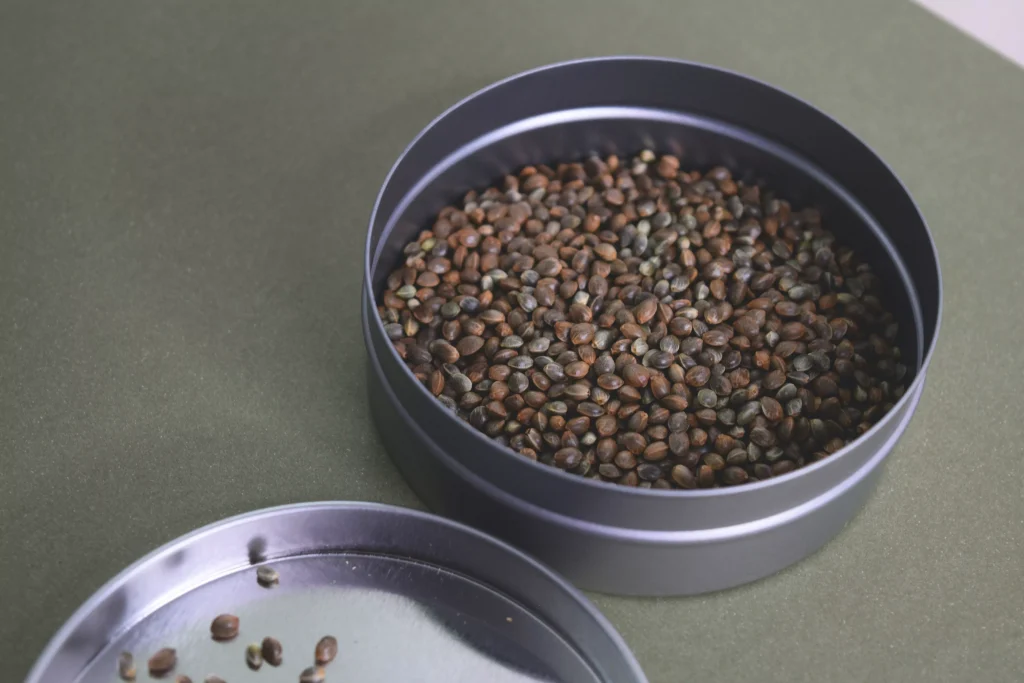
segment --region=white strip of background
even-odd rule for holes
[[[914,0],[919,4],[1020,66],[1024,67],[1024,0]]]

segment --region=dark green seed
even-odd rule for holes
[[[752,442],[763,448],[767,448],[775,444],[775,435],[767,429],[763,427],[755,427],[750,432],[750,438]]]
[[[662,472],[661,468],[657,465],[647,462],[637,464],[636,470],[638,477],[643,481],[648,481],[652,482],[657,480],[661,476]]]
[[[259,644],[254,643],[247,646],[245,658],[247,666],[252,670],[258,670],[263,665],[263,657],[261,647]]]
[[[690,439],[685,431],[671,432],[668,438],[668,446],[671,453],[676,456],[682,456],[686,454],[690,447]]]
[[[748,452],[742,448],[736,448],[729,452],[726,457],[726,464],[732,466],[738,466],[746,464],[748,461]]]
[[[725,460],[720,454],[712,452],[704,455],[704,464],[709,467],[714,471],[718,471],[724,469],[725,465]]]
[[[737,413],[736,418],[736,424],[743,426],[748,424],[761,413],[761,405],[756,401],[751,401],[744,404]]]
[[[713,391],[709,389],[701,389],[697,395],[697,403],[706,408],[712,408],[717,404],[718,398],[717,394]]]
[[[457,302],[450,301],[441,306],[440,313],[444,319],[448,320],[456,318],[461,313],[461,308]]]
[[[118,674],[121,679],[127,681],[134,681],[136,677],[136,669],[133,656],[130,652],[124,651],[118,657],[117,662]]]
[[[456,373],[450,378],[449,385],[458,394],[464,394],[472,389],[472,383],[466,375],[460,373]]]
[[[264,565],[257,568],[256,572],[257,582],[264,587],[273,587],[279,583],[279,574],[276,570],[269,566]]]
[[[775,398],[781,402],[789,401],[797,396],[797,387],[793,384],[787,383],[778,390]]]
[[[685,432],[689,427],[689,423],[685,413],[678,412],[672,414],[668,421],[667,425],[670,431],[674,433],[679,432]]]

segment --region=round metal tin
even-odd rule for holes
[[[466,98],[430,124],[409,146],[392,169],[378,196],[367,237],[362,322],[369,359],[369,391],[375,420],[390,455],[418,495],[435,510],[498,535],[538,557],[582,587],[612,593],[644,595],[689,594],[722,589],[764,577],[812,553],[834,536],[863,505],[919,400],[938,331],[941,308],[941,284],[936,250],[921,214],[897,177],[865,144],[829,116],[794,97],[754,79],[708,66],[660,58],[610,57],[557,64],[517,75]],[[523,458],[459,421],[416,380],[385,336],[374,302],[389,271],[399,262],[402,247],[446,205],[470,189],[486,186],[521,165],[583,158],[594,153],[631,154],[642,148],[678,153],[687,167],[728,166],[737,178],[766,184],[798,205],[819,207],[826,226],[870,261],[886,286],[887,304],[901,322],[900,345],[913,374],[905,395],[870,431],[831,457],[779,478],[731,489],[663,491],[623,487],[587,480]]]
[[[264,678],[297,682],[302,671],[313,664],[315,644],[330,634],[338,640],[338,657],[326,667],[327,679],[357,683],[408,681],[448,683],[452,681],[642,683],[646,680],[632,654],[612,627],[581,594],[554,573],[514,548],[461,524],[417,511],[369,503],[325,502],[280,507],[244,514],[208,526],[161,547],[114,578],[81,607],[51,641],[28,676],[27,683],[109,683],[117,680],[117,657],[123,650],[134,653],[138,680],[148,680],[147,659],[161,647],[176,648],[177,664],[166,680],[183,673],[198,683],[213,674],[233,683]],[[276,668],[265,662],[258,674],[247,668],[244,649],[269,635],[283,644],[283,662]],[[221,612],[240,617],[240,634],[229,643],[211,640],[210,622]],[[275,567],[281,579],[270,589],[257,583],[256,566]]]

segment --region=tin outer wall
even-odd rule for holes
[[[613,57],[563,63],[520,74],[474,94],[440,116],[417,137],[393,167],[376,201],[366,247],[363,313],[372,412],[388,452],[414,490],[432,509],[502,537],[546,562],[584,588],[611,593],[641,595],[693,594],[731,587],[769,575],[812,553],[835,535],[866,501],[889,454],[918,404],[941,318],[941,284],[936,249],[923,219],[903,185],[877,155],[833,119],[796,98],[754,79],[703,65],[659,58]],[[526,460],[459,421],[426,391],[395,353],[375,312],[374,298],[388,272],[399,262],[402,247],[447,203],[521,165],[611,153],[627,154],[645,147],[682,154],[685,168],[725,165],[747,181],[763,180],[796,205],[818,205],[830,229],[873,263],[886,285],[887,302],[901,322],[900,344],[914,379],[894,409],[865,435],[831,457],[780,478],[736,488],[701,491],[656,491],[604,485]]]

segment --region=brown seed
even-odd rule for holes
[[[733,466],[734,467],[728,467],[721,473],[722,482],[727,485],[736,485],[744,483],[748,481],[749,477],[746,471],[742,468]]]
[[[710,380],[711,372],[709,368],[701,365],[695,365],[686,372],[685,377],[686,384],[693,387],[700,387],[705,385]]]
[[[641,455],[645,450],[647,446],[647,441],[641,434],[634,432],[626,432],[621,437],[620,444],[626,449],[634,455]]]
[[[641,324],[645,324],[653,318],[658,309],[657,300],[653,298],[648,298],[636,306],[633,310],[637,323]]]
[[[680,488],[687,489],[692,489],[696,487],[697,483],[696,478],[691,470],[682,465],[675,465],[671,471],[671,476],[673,480]]]
[[[660,401],[662,406],[666,409],[672,412],[680,412],[684,410],[688,407],[688,402],[685,396],[677,393],[673,393],[663,397]]]
[[[607,437],[613,435],[618,429],[618,423],[616,418],[611,415],[602,415],[596,419],[594,424],[597,434],[602,437]]]
[[[822,375],[812,381],[810,385],[811,390],[820,397],[833,397],[837,395],[839,390],[837,383],[830,377]]]
[[[429,349],[434,356],[442,363],[455,363],[460,359],[460,354],[456,348],[446,341],[438,339],[430,343]]]
[[[566,365],[564,369],[566,375],[573,378],[578,379],[585,377],[590,372],[590,366],[586,363],[582,361],[575,361]]]
[[[225,641],[233,639],[237,636],[239,629],[239,617],[228,614],[221,614],[212,621],[210,629],[213,639],[219,641]]]
[[[623,450],[615,454],[614,459],[614,464],[619,468],[623,470],[630,470],[636,467],[637,463],[636,456],[628,450]]]
[[[118,674],[121,679],[127,681],[134,681],[136,677],[136,670],[133,656],[130,652],[124,651],[118,657],[117,662]]]
[[[204,678],[204,683],[226,683],[225,679],[215,675],[209,675]]]
[[[192,679],[186,675],[182,674],[178,674],[175,679],[175,683],[192,683]]]
[[[787,318],[794,317],[799,315],[800,309],[799,304],[793,301],[784,300],[777,303],[774,308],[775,311],[779,316]]]
[[[161,677],[165,675],[175,667],[177,661],[176,650],[172,648],[162,648],[155,653],[148,661],[148,667],[150,675],[154,677]]]
[[[554,464],[561,469],[570,469],[579,465],[583,458],[582,452],[576,448],[569,447],[558,450],[554,455]]]
[[[706,331],[702,336],[703,343],[713,347],[721,347],[728,344],[729,338],[726,332],[716,329]]]
[[[633,363],[626,366],[622,372],[622,377],[626,383],[635,388],[642,388],[648,385],[651,375],[650,370],[644,366],[638,363]]]
[[[461,357],[467,357],[476,353],[482,349],[484,345],[484,339],[478,336],[468,336],[459,340],[456,346],[456,348]]]
[[[590,343],[594,338],[596,327],[590,323],[577,323],[571,326],[570,337],[573,344],[577,345]]]
[[[779,331],[780,337],[785,341],[792,341],[802,339],[806,334],[806,328],[801,322],[787,322]]]
[[[603,241],[594,247],[594,251],[597,256],[603,260],[609,262],[614,261],[617,257],[617,252],[614,246]]]
[[[337,654],[338,650],[338,644],[336,639],[332,636],[325,636],[318,641],[315,650],[315,662],[319,665],[324,665],[333,661]]]
[[[281,664],[283,657],[283,648],[281,644],[277,639],[270,637],[265,637],[262,642],[260,649],[262,657],[267,663],[275,667]]]
[[[671,382],[663,375],[659,374],[651,377],[649,384],[652,394],[656,400],[662,399],[671,392]]]
[[[654,462],[660,461],[666,458],[669,453],[669,446],[663,441],[656,441],[649,444],[644,451],[643,456],[646,460]]]
[[[319,666],[314,667],[309,667],[302,672],[299,679],[300,683],[323,683],[326,679],[326,673],[324,668]]]
[[[760,404],[762,412],[767,419],[772,422],[776,422],[780,420],[784,417],[784,413],[782,405],[775,399],[764,395],[760,400]]]
[[[443,392],[445,384],[443,374],[438,370],[434,370],[430,375],[428,385],[429,389],[433,395],[438,396]]]
[[[776,370],[767,374],[762,381],[763,388],[770,391],[774,391],[780,388],[784,384],[786,383],[786,375],[784,371]]]

